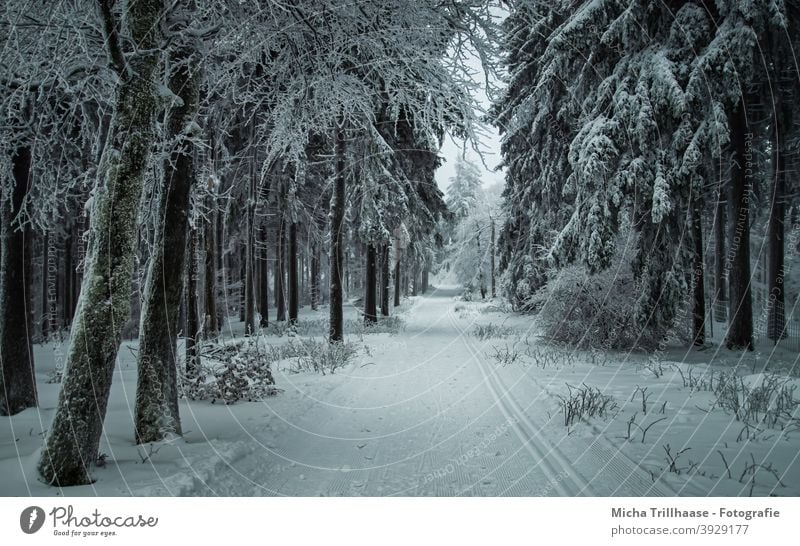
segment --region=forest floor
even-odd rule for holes
[[[136,387],[135,342],[125,342],[120,352],[101,448],[105,464],[94,471],[95,484],[61,490],[44,485],[36,479],[35,466],[43,436],[56,404],[58,385],[47,382],[54,366],[57,345],[36,346],[40,407],[0,421],[0,495],[259,495],[324,496],[353,495],[613,496],[800,495],[800,410],[793,389],[798,381],[779,372],[797,365],[798,354],[766,350],[740,355],[711,346],[702,351],[668,347],[657,355],[576,351],[546,343],[537,336],[534,318],[507,313],[498,301],[462,302],[457,288],[440,288],[406,301],[399,312],[403,325],[394,332],[350,334],[347,339],[361,348],[350,363],[331,374],[298,371],[287,361],[275,362],[273,371],[280,393],[260,401],[224,405],[201,401],[181,401],[184,437],[146,446],[134,446],[132,409]],[[326,309],[302,311],[301,321],[325,323]],[[735,370],[738,376],[727,391],[715,387]],[[575,417],[565,424],[564,402],[574,409]],[[285,337],[264,337],[268,343],[286,343]],[[349,308],[350,319],[358,320],[358,310]],[[738,420],[731,405],[740,403]],[[235,338],[238,322],[229,335]]]

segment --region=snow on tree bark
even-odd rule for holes
[[[176,67],[169,79],[169,87],[181,100],[181,104],[175,105],[169,110],[166,122],[167,138],[176,144],[164,166],[156,215],[155,239],[149,262],[141,315],[139,349],[137,359],[138,375],[135,410],[135,436],[137,444],[159,441],[171,433],[181,434],[177,387],[177,333],[180,328],[179,311],[183,289],[183,275],[186,259],[190,259],[189,276],[196,276],[197,268],[192,263],[197,257],[178,250],[187,248],[187,230],[189,226],[190,196],[194,182],[194,148],[185,130],[193,124],[199,100],[199,84],[200,76],[196,63],[192,61],[193,48],[185,47],[175,53],[172,62]],[[187,297],[187,314],[196,314],[196,302]],[[186,338],[194,340],[198,329],[196,324],[194,330],[186,332]],[[195,244],[189,244],[190,251],[195,248]]]
[[[130,290],[137,235],[136,223],[143,179],[154,138],[153,121],[157,100],[153,83],[153,74],[158,61],[159,23],[164,3],[159,0],[139,0],[126,4],[125,20],[138,53],[129,59],[127,68],[121,68],[114,116],[98,173],[90,221],[90,231],[84,278],[71,334],[66,370],[53,423],[49,429],[37,468],[47,483],[64,487],[91,483],[89,468],[96,463],[114,366],[120,342],[121,328],[130,315]]]

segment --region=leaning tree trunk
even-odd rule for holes
[[[784,232],[785,210],[784,204],[785,196],[785,150],[784,135],[781,130],[780,124],[775,128],[776,139],[773,164],[774,172],[774,177],[767,237],[768,241],[767,269],[769,293],[767,325],[767,332],[769,340],[778,341],[786,337],[786,322],[784,304]]]
[[[22,207],[29,188],[32,164],[31,149],[27,147],[19,147],[12,159],[14,185],[9,202],[0,205],[0,411],[0,415],[13,415],[27,408],[38,406],[34,370],[34,360],[30,334],[32,327],[30,308],[30,292],[28,284],[31,275],[32,239],[30,228],[16,226],[14,221]]]
[[[298,274],[297,237],[297,222],[291,221],[289,227],[289,233],[288,244],[289,248],[288,257],[289,264],[288,272],[289,320],[290,324],[296,324],[298,319],[299,305]]]
[[[375,245],[370,242],[367,246],[365,281],[364,316],[365,323],[373,323],[377,322],[376,291],[377,285],[377,253]]]
[[[726,234],[725,236],[726,224],[726,201],[724,198],[724,190],[720,181],[720,186],[718,190],[718,198],[716,206],[715,231],[715,286],[714,309],[714,317],[717,322],[724,322],[727,318],[727,309],[726,298],[727,291],[725,270]]]
[[[729,236],[730,248],[728,255],[730,262],[728,278],[729,282],[729,324],[725,344],[728,349],[753,349],[753,335],[750,262],[750,230],[749,219],[750,195],[752,188],[752,182],[747,163],[749,154],[748,130],[745,103],[741,100],[738,107],[730,116],[731,138],[734,155],[732,162],[729,188],[730,228]]]
[[[696,346],[701,346],[705,344],[705,299],[704,266],[701,206],[699,198],[693,199],[692,218],[693,262],[692,280],[693,300],[693,344]]]
[[[99,443],[106,411],[114,366],[120,342],[121,328],[130,315],[130,292],[134,256],[136,251],[138,206],[149,155],[154,140],[153,121],[157,100],[153,76],[159,57],[158,33],[163,7],[162,0],[140,0],[125,4],[127,27],[138,54],[129,59],[127,68],[121,68],[114,116],[98,174],[90,220],[90,238],[83,284],[71,334],[66,370],[53,423],[50,427],[38,466],[39,471],[46,482],[60,486],[91,484],[89,467],[97,462]],[[107,36],[113,58],[120,62],[122,55]],[[107,12],[107,29],[116,27],[116,23],[108,20]]]
[[[330,301],[329,342],[334,343],[343,341],[343,290],[342,284],[343,278],[343,242],[342,231],[344,227],[345,199],[345,136],[343,127],[337,126],[335,130],[334,146],[335,164],[335,178],[331,202],[331,227],[330,280]]]
[[[384,244],[382,248],[381,269],[381,310],[383,316],[389,316],[390,312],[389,307],[390,285],[390,248],[388,244]]]
[[[135,416],[135,436],[137,444],[159,441],[170,433],[181,434],[181,428],[178,406],[176,350],[181,299],[183,292],[183,274],[188,253],[189,284],[197,282],[196,230],[192,229],[189,238],[189,252],[178,251],[187,247],[187,230],[189,226],[190,196],[194,180],[193,147],[189,139],[181,139],[184,128],[194,120],[199,100],[199,76],[195,66],[190,61],[192,50],[183,50],[176,53],[172,61],[178,68],[170,75],[169,86],[183,103],[170,109],[166,122],[169,139],[180,139],[164,166],[161,191],[157,212],[155,240],[147,274],[144,302],[140,323],[140,340],[138,356],[138,374]],[[185,332],[188,356],[190,346],[196,339],[199,328],[196,324]],[[196,301],[187,296],[187,317],[197,316]],[[187,373],[194,373],[192,369],[187,368]]]

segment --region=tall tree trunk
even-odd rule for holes
[[[265,329],[269,324],[269,313],[268,308],[269,304],[268,273],[268,237],[266,224],[261,229],[261,257],[260,280],[261,289],[260,294],[259,310],[260,314],[260,326]]]
[[[702,231],[702,212],[700,199],[696,197],[693,200],[692,216],[693,262],[692,282],[691,284],[693,292],[693,342],[695,346],[701,346],[705,344],[705,295],[704,272],[703,242]]]
[[[285,282],[286,275],[285,266],[285,258],[286,248],[285,241],[286,237],[285,232],[285,219],[281,216],[278,226],[278,231],[276,241],[275,287],[277,308],[276,311],[276,319],[279,321],[286,321],[286,305]]]
[[[313,311],[318,310],[319,300],[320,285],[319,272],[320,267],[319,260],[319,254],[316,243],[314,242],[311,247],[311,258],[310,285],[311,299],[310,304]]]
[[[71,324],[74,309],[75,277],[75,266],[73,258],[74,236],[75,226],[72,224],[68,224],[67,233],[64,244],[64,283],[62,317],[64,328],[68,330]]]
[[[48,232],[45,232],[42,241],[42,257],[41,280],[42,284],[41,295],[41,330],[42,340],[46,342],[50,334],[50,303],[49,299],[50,295],[49,284],[50,284],[49,273],[50,247],[50,237]]]
[[[388,244],[384,244],[382,247],[381,268],[381,310],[383,316],[389,316],[390,314],[389,306],[390,290],[390,248]]]
[[[239,320],[244,323],[246,318],[245,314],[246,302],[246,289],[247,291],[246,281],[247,271],[246,273],[247,261],[247,239],[239,240],[239,284],[240,288],[239,295]]]
[[[377,251],[374,243],[369,243],[367,247],[365,281],[364,316],[365,323],[373,323],[377,322],[376,292],[377,284]]]
[[[394,279],[395,283],[394,290],[394,306],[396,307],[400,306],[401,302],[401,259],[399,255],[396,258],[394,272]]]
[[[724,197],[725,192],[722,182],[720,182],[716,207],[715,230],[715,287],[714,310],[715,321],[724,322],[727,320],[727,288],[725,259],[726,253],[726,209],[727,203]]]
[[[769,291],[767,308],[768,312],[767,320],[768,324],[767,332],[769,340],[778,341],[786,336],[786,322],[784,304],[784,232],[785,210],[785,160],[786,146],[784,142],[784,132],[779,122],[775,127],[774,159],[773,163],[774,173],[767,238],[768,242],[767,282]]]
[[[195,229],[190,229],[188,237],[188,262],[186,270],[186,338],[186,375],[190,377],[196,376],[200,364],[197,346],[200,328],[198,312],[197,283],[198,266],[197,261],[197,233]]]
[[[32,235],[30,227],[18,227],[14,221],[21,209],[30,186],[32,163],[31,149],[27,146],[18,148],[12,160],[13,179],[14,183],[10,198],[6,203],[0,202],[0,289],[0,415],[13,415],[27,408],[38,406],[34,370],[34,361],[31,338],[32,327],[29,283],[32,271]]]
[[[205,316],[204,337],[207,339],[214,339],[218,336],[220,329],[217,312],[216,293],[216,284],[217,272],[216,268],[215,221],[215,217],[217,213],[213,206],[212,198],[209,196],[209,204],[210,216],[204,227],[204,244],[205,248],[204,263],[204,292]]]
[[[345,136],[343,127],[337,126],[335,130],[334,146],[335,164],[335,178],[331,202],[331,227],[330,280],[330,304],[329,339],[331,343],[343,341],[343,274],[343,236],[345,205]]]
[[[296,324],[298,319],[299,305],[298,272],[297,237],[297,222],[291,221],[289,227],[289,250],[288,254],[289,266],[289,284],[288,288],[289,296],[289,320],[290,324]]]
[[[749,217],[750,196],[752,189],[751,168],[748,162],[751,155],[751,135],[748,128],[745,102],[741,100],[738,106],[729,116],[733,154],[729,189],[730,225],[730,242],[728,279],[729,283],[729,313],[730,320],[725,343],[728,349],[753,349],[753,335],[750,262],[749,236],[750,232]]]
[[[494,298],[496,297],[496,266],[495,262],[496,248],[496,243],[495,222],[493,218],[491,220],[491,229],[490,252],[491,283],[491,297]]]
[[[200,329],[197,320],[196,282],[197,278],[196,229],[189,230],[188,251],[178,251],[187,248],[187,232],[189,228],[190,196],[194,180],[193,146],[189,140],[183,140],[171,153],[164,165],[161,193],[158,205],[155,239],[145,283],[144,304],[140,322],[140,339],[138,357],[138,375],[135,414],[135,437],[137,443],[147,443],[161,440],[170,433],[181,434],[177,382],[177,334],[180,327],[178,320],[182,294],[185,260],[188,259],[188,272],[187,321],[186,341],[188,358],[190,345],[194,343]],[[175,52],[171,63],[177,67],[169,78],[169,88],[182,99],[182,105],[171,108],[165,120],[169,139],[178,139],[188,124],[194,121],[199,101],[200,78],[194,63],[190,63],[192,49],[182,49]],[[187,372],[194,371],[187,365]]]
[[[99,442],[106,412],[114,365],[119,347],[121,328],[130,315],[130,290],[134,255],[136,250],[138,206],[149,155],[154,139],[153,124],[156,102],[153,74],[159,58],[159,30],[163,9],[163,0],[140,0],[125,4],[127,27],[138,54],[128,59],[128,69],[122,69],[112,124],[98,174],[91,216],[90,238],[85,275],[71,336],[66,370],[53,423],[49,429],[37,469],[47,483],[63,486],[89,484],[91,480],[88,468],[97,461]],[[116,28],[116,23],[108,20],[110,13],[106,13],[106,28]],[[110,52],[115,50],[114,43],[106,36]],[[120,58],[121,54],[112,54],[112,58]]]
[[[252,335],[255,331],[255,245],[256,241],[255,228],[256,190],[255,159],[251,159],[251,165],[249,194],[247,206],[247,232],[244,287],[245,293],[245,335]],[[251,139],[254,133],[251,130]]]

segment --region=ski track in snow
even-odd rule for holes
[[[561,439],[546,437],[544,422],[531,416],[536,404],[554,396],[533,378],[527,393],[537,393],[527,406],[512,395],[517,383],[508,388],[498,366],[484,361],[485,357],[452,311],[454,291],[436,290],[431,296],[420,298],[409,313],[404,340],[384,359],[376,352],[373,365],[352,366],[317,400],[305,387],[301,376],[284,375],[279,382],[286,392],[269,403],[275,415],[261,437],[253,435],[254,448],[231,464],[215,466],[213,474],[186,493],[197,495],[289,495],[318,496],[363,495],[504,495],[527,496],[550,495],[675,495],[674,489],[661,481],[654,483],[647,473],[605,439],[585,443],[576,459],[560,448]]]

